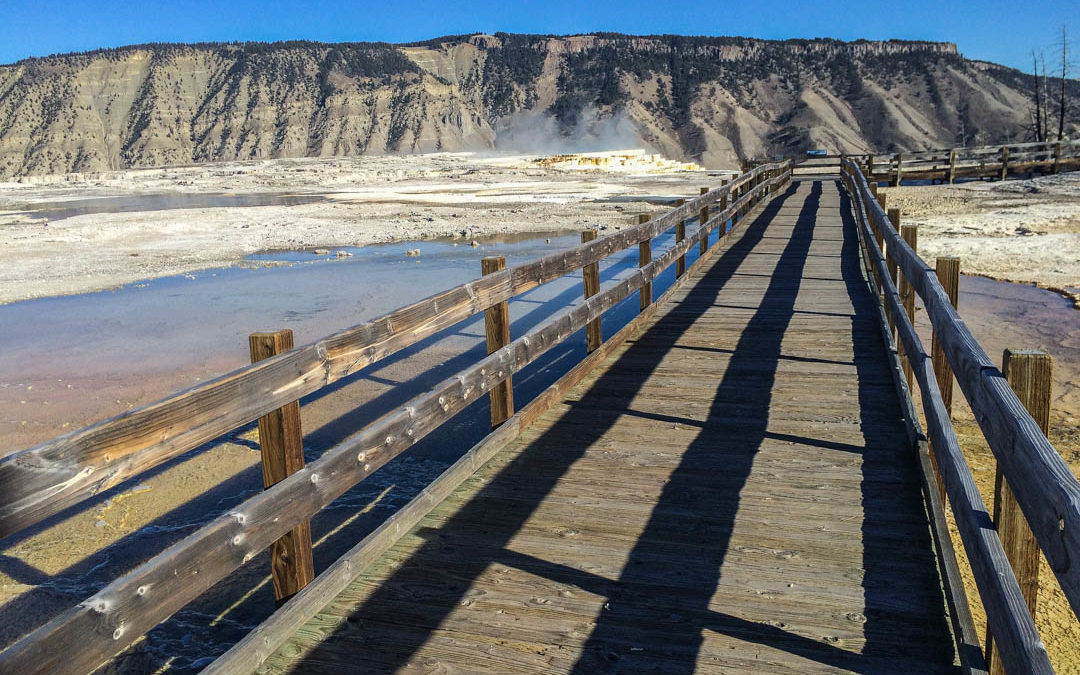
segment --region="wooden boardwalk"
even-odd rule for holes
[[[834,181],[793,182],[710,264],[696,267],[692,278],[649,324],[446,500],[264,664],[265,672],[582,673],[633,672],[953,672],[953,647],[914,459],[878,325],[879,312],[860,267],[856,227]]]

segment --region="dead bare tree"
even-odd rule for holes
[[[1064,134],[1064,128],[1066,112],[1066,100],[1067,62],[1067,38],[1066,25],[1062,25],[1062,31],[1061,46],[1062,50],[1061,65],[1061,77],[1058,133],[1057,140],[1062,141]]]
[[[1037,56],[1034,50],[1032,52],[1034,70],[1035,100],[1034,122],[1035,138],[1035,142],[1044,142],[1044,137],[1042,122],[1043,118],[1041,92],[1039,76],[1039,65]]]
[[[1043,133],[1043,138],[1040,140],[1044,142],[1049,139],[1050,134],[1050,130],[1049,126],[1050,122],[1050,99],[1049,84],[1045,56],[1045,52],[1040,52],[1042,71],[1042,88],[1044,101],[1043,104],[1043,112],[1044,118],[1042,123]]]

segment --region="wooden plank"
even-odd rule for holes
[[[899,285],[897,264],[892,255],[892,246],[888,245],[885,249],[885,256],[888,263],[888,271],[890,283],[894,286]],[[898,231],[900,230],[900,210],[891,208],[888,211],[888,218],[893,227]],[[895,317],[890,315],[889,318],[894,340],[896,339],[895,326]],[[897,344],[898,349],[902,349],[902,345]],[[883,193],[880,197],[884,197]]]
[[[957,314],[944,290],[924,262],[908,248],[880,211],[871,204],[872,214],[884,232],[889,249],[923,301],[929,319],[938,334],[955,376],[1031,527],[1074,612],[1080,613],[1080,567],[1071,563],[1080,549],[1080,484],[1038,426]],[[865,180],[860,178],[860,189],[865,189]]]
[[[938,338],[936,331],[932,331],[932,364],[944,406],[951,420],[953,396],[953,376],[952,371]],[[958,257],[938,257],[936,261],[936,274],[940,283],[945,290],[954,309],[958,306],[958,288],[960,272],[960,262]],[[937,469],[935,457],[934,466],[942,500],[946,499],[944,485]]]
[[[583,267],[583,275],[584,297],[587,299],[598,293],[600,286],[598,263],[592,263]],[[586,352],[591,353],[603,343],[601,318],[597,318],[586,325]],[[581,232],[581,240],[583,244],[595,240],[598,234],[597,230],[592,229]]]
[[[651,263],[652,257],[651,248],[652,242],[650,238],[649,240],[639,242],[639,251],[638,266],[643,267]],[[639,291],[639,310],[645,310],[652,302],[652,283],[644,283]],[[636,218],[636,224],[642,224],[649,221],[652,217],[648,214],[639,214]],[[705,233],[707,237],[707,229]]]
[[[657,310],[681,288],[686,279],[676,281],[650,308],[636,317],[535,399],[472,448],[404,507],[396,512],[319,576],[315,583],[293,602],[273,614],[204,670],[204,675],[253,672],[272,653],[354,580],[406,533],[446,499],[450,493],[516,438],[616,349],[655,316]],[[581,233],[584,241],[591,241],[597,233],[593,230]],[[695,266],[706,260],[699,258]],[[592,238],[584,239],[591,232]]]
[[[496,303],[485,311],[485,328],[487,352],[492,354],[510,343],[510,324],[508,302]],[[490,394],[490,415],[492,428],[496,428],[512,416],[514,412],[512,379],[508,376],[492,388]],[[506,269],[505,256],[494,256],[482,258],[482,274],[486,276]]]
[[[610,283],[607,288],[578,306],[571,307],[396,411],[387,414],[327,452],[320,459],[215,520],[108,586],[80,605],[64,613],[0,653],[0,672],[86,672],[121,650],[266,547],[277,538],[432,431],[478,397],[660,274],[692,245],[708,234],[704,227],[629,278]]]
[[[1038,578],[1040,559],[1039,547],[1000,469],[996,470],[994,512],[994,522],[1007,557],[1012,567],[1031,616],[1035,618],[1038,590]],[[1006,349],[1003,355],[1002,372],[1019,399],[1045,434],[1049,434],[1052,380],[1052,357],[1042,350]],[[991,633],[987,633],[987,654],[991,654],[990,661],[991,674],[1000,674],[1005,672]]]
[[[907,313],[909,321],[914,325],[915,303],[915,296],[913,288],[905,277],[900,277],[899,292],[902,303]],[[901,235],[904,241],[910,246],[912,251],[917,251],[917,225],[903,225],[901,229]],[[909,390],[913,382],[912,368],[901,347],[899,354]]]
[[[686,220],[680,220],[676,226],[676,243],[681,242],[686,236]],[[686,260],[685,255],[679,257],[676,263],[676,277],[680,277],[685,273],[686,267]],[[676,206],[680,206],[686,202],[682,199],[678,199],[675,203]]]
[[[899,497],[894,481],[861,489],[863,474],[876,480],[886,472],[863,465],[864,453],[830,451],[845,463],[832,467],[825,450],[810,457],[810,446],[779,442],[762,444],[752,464],[757,475],[727,501],[720,496],[737,487],[731,470],[748,456],[750,439],[733,440],[724,433],[692,433],[652,421],[624,431],[623,421],[599,437],[577,432],[595,422],[569,425],[564,420],[582,415],[577,406],[559,406],[535,425],[546,441],[522,435],[535,459],[521,464],[497,461],[452,497],[266,664],[268,673],[297,666],[331,670],[344,664],[390,672],[412,666],[451,672],[475,670],[476,655],[497,652],[492,670],[591,670],[583,646],[598,624],[615,621],[616,632],[597,643],[597,653],[618,655],[618,669],[684,672],[728,667],[779,672],[888,671],[937,672],[952,655],[937,648],[948,640],[925,614],[942,611],[931,564],[919,563],[910,539],[921,516],[921,502]],[[719,265],[702,279],[692,295],[678,296],[682,311],[691,301],[709,304],[712,320],[693,323],[694,343],[734,346],[739,330],[714,338],[712,330],[729,317],[710,297],[722,289],[726,302],[743,297],[747,286],[716,282],[727,271]],[[671,474],[681,459],[667,450],[695,439],[715,450],[715,464]],[[775,268],[783,226],[770,225],[770,233],[739,270]],[[738,511],[729,544],[713,548],[723,514],[694,510],[701,498]],[[669,312],[663,329],[634,340],[634,350],[651,341],[659,351],[689,319]],[[540,499],[522,482],[535,472],[550,482],[572,458],[571,471]],[[605,391],[617,396],[623,387],[607,370],[603,381],[584,380],[579,391]],[[890,523],[859,521],[863,494],[887,498],[873,513]],[[864,576],[864,546],[898,553]],[[906,494],[916,485],[907,454],[883,451],[891,467],[906,467]],[[819,337],[805,338],[794,327],[789,335],[801,348],[819,348]],[[707,625],[707,612],[738,617],[735,625]],[[724,560],[718,576],[699,573],[720,550]],[[804,287],[800,303],[816,307],[822,294]],[[760,380],[755,371],[736,369],[727,376],[748,382]],[[821,227],[824,246],[841,247],[830,227]],[[845,617],[865,610],[873,602],[868,625]],[[718,379],[711,373],[698,384],[712,395]],[[892,516],[910,518],[912,529],[892,528]],[[673,526],[641,528],[653,517],[665,518]],[[824,486],[811,481],[839,473],[844,479]],[[658,504],[656,498],[671,479],[672,496]],[[836,283],[828,293],[846,296],[850,288]],[[650,392],[665,391],[666,375],[660,378]],[[803,519],[820,527],[786,528]],[[789,486],[806,501],[786,500]],[[807,469],[777,476],[772,473],[794,466]],[[462,512],[480,489],[484,499]],[[930,595],[913,578],[932,581]],[[754,312],[729,318],[745,325]],[[531,514],[519,527],[514,512]],[[591,443],[584,455],[572,443]],[[778,300],[793,294],[776,286]],[[769,277],[756,277],[760,294]],[[886,569],[895,584],[875,575]],[[677,366],[683,355],[676,352],[669,363]],[[650,377],[633,371],[627,380]],[[894,410],[892,434],[900,429]],[[552,424],[567,427],[552,435]],[[847,407],[859,408],[850,394]]]
[[[264,489],[271,487],[302,468],[305,464],[299,402],[295,401],[260,418],[258,422],[258,431]],[[310,524],[310,520],[306,519],[271,545],[271,571],[275,601],[279,606],[308,584],[314,577]],[[256,363],[293,349],[293,331],[286,329],[274,332],[254,333],[249,336],[249,348],[252,362]]]
[[[961,537],[993,632],[1002,651],[1002,660],[1011,672],[1053,673],[1045,648],[1031,618],[1000,541],[994,531],[984,526],[990,519],[955,436],[940,396],[929,358],[923,351],[918,337],[909,321],[896,289],[890,282],[885,287],[886,308],[893,315],[898,337],[904,341],[920,389],[930,437],[946,486]],[[874,262],[884,277],[886,263],[880,256],[874,256]]]
[[[708,205],[704,205],[699,212],[699,223],[704,224],[709,221],[709,210]],[[708,240],[707,237],[701,240],[699,246],[699,255],[703,255],[708,249]],[[708,187],[701,187],[699,191],[701,195],[706,195],[710,191]],[[748,177],[749,177],[749,174],[744,174]]]

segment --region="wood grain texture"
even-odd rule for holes
[[[455,287],[309,345],[241,369],[149,405],[0,459],[0,538],[17,532],[168,460],[189,451],[290,402],[299,399],[419,341],[510,298],[614,254],[646,238],[653,238],[719,199],[726,189],[713,189],[639,228],[630,228],[565,252],[556,254]],[[765,165],[737,178],[733,185],[736,189],[775,165]],[[774,166],[790,170],[790,162]]]
[[[681,220],[676,225],[675,234],[676,242],[681,242],[686,237],[686,220]],[[680,277],[685,273],[686,267],[686,259],[684,254],[676,262],[676,277]],[[677,199],[673,205],[680,206],[685,203],[685,199]]]
[[[495,304],[485,311],[485,328],[487,352],[491,354],[510,343],[510,322],[508,301]],[[490,394],[490,416],[492,428],[497,427],[513,415],[514,410],[512,380],[508,377],[492,387]],[[505,269],[506,261],[504,256],[482,258],[482,274],[486,276]]]
[[[362,429],[306,467],[261,494],[248,500],[114,582],[76,607],[68,610],[0,653],[0,672],[39,673],[85,673],[128,645],[266,547],[290,529],[412,445],[493,387],[655,278],[697,242],[704,240],[710,230],[704,226],[630,277],[612,282],[582,304],[569,307],[488,357]],[[491,274],[480,281],[536,267],[541,261]],[[718,190],[687,203],[696,209],[702,203],[716,201]],[[673,225],[677,216],[686,214],[677,208],[655,220]],[[602,239],[571,251],[578,256],[587,248],[593,256]],[[761,190],[790,177],[790,170],[761,186]],[[638,237],[657,225],[655,221],[631,232]],[[523,285],[546,274],[541,264],[537,277],[524,276]]]
[[[955,376],[994,455],[1074,612],[1080,614],[1080,565],[1073,564],[1080,556],[1080,483],[1004,379],[1001,373],[969,331],[933,272],[903,241],[880,209],[871,202],[868,210],[883,232],[888,248],[922,300],[931,323],[940,340]],[[855,175],[859,191],[865,191],[865,178]]]
[[[592,263],[582,267],[584,298],[588,299],[599,291],[600,284],[599,277],[599,263]],[[586,331],[586,352],[591,353],[603,343],[601,319],[595,319],[587,324]],[[595,240],[598,234],[597,230],[593,229],[581,232],[581,240],[583,244]]]
[[[932,345],[931,350],[932,364],[938,384],[944,407],[952,418],[953,388],[954,379],[950,365],[938,338],[936,331],[932,331]],[[960,259],[955,257],[938,257],[935,263],[935,273],[955,309],[958,305],[959,282],[960,272]],[[936,458],[931,454],[942,500],[946,498],[944,484],[936,465]]]
[[[652,239],[639,242],[639,246],[638,267],[644,267],[652,262]],[[652,283],[650,282],[642,285],[639,291],[639,310],[644,311],[652,302]],[[636,217],[636,224],[642,224],[649,221],[652,217],[648,214],[641,214]]]
[[[892,314],[899,339],[905,343],[920,390],[930,438],[954,513],[959,531],[985,608],[990,629],[999,645],[1002,661],[1010,672],[1031,672],[1052,673],[1045,647],[1036,629],[999,538],[990,526],[991,520],[965,461],[938,390],[930,358],[925,353],[902,304],[895,286],[888,280],[884,292],[887,311]],[[856,190],[872,213],[877,204],[868,198],[869,193],[854,162],[845,166],[854,181]],[[886,262],[874,248],[870,253],[882,276],[886,276]],[[875,216],[883,228],[888,222],[878,208]],[[907,275],[910,270],[904,269],[904,253],[897,256],[900,267]],[[901,238],[896,236],[897,247],[903,246]],[[897,233],[886,230],[886,238]]]
[[[998,467],[995,478],[994,522],[1032,618],[1036,617],[1040,555],[1038,543],[1026,521],[1007,482]],[[1049,433],[1052,380],[1052,357],[1042,350],[1011,349],[1004,350],[1002,361],[1002,372],[1019,399],[1045,434]],[[992,636],[988,633],[987,652],[991,654],[991,674],[1004,673]]]
[[[269,488],[305,466],[299,402],[294,401],[258,419],[258,428],[264,489]],[[271,547],[271,570],[275,601],[280,605],[309,583],[314,577],[310,524],[310,520],[304,520],[293,529],[274,542]],[[249,348],[252,362],[256,363],[293,349],[293,332],[286,329],[273,332],[256,333],[249,335]]]
[[[918,478],[876,326],[875,302],[860,275],[855,227],[839,218],[839,196],[832,183],[795,183],[765,206],[708,265],[691,268],[687,285],[657,310],[654,319],[452,494],[269,658],[259,672],[332,672],[345,664],[364,672],[718,672],[726,670],[778,673],[856,671],[951,672],[953,660]]]
[[[637,316],[521,410],[517,414],[471,449],[417,496],[333,564],[294,602],[276,612],[204,670],[204,675],[216,675],[251,672],[332,600],[466,479],[472,475],[562,398],[599,364],[650,321],[658,309],[680,290],[687,279],[679,279],[651,306]],[[695,261],[695,266],[706,264],[713,254],[712,249],[708,255]],[[720,244],[730,238],[732,232],[720,236]]]
[[[905,276],[899,280],[899,295],[910,322],[914,325],[915,305],[915,294],[912,286]],[[917,251],[917,242],[918,228],[914,225],[903,225],[900,229],[902,237],[912,251]],[[904,370],[905,378],[910,389],[913,383],[913,378],[911,366],[901,347],[900,354],[901,362]]]

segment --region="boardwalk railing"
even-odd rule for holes
[[[211,672],[248,672],[462,481],[525,428],[656,311],[650,285],[668,266],[677,265],[677,279],[661,301],[686,281],[685,255],[697,243],[702,254],[695,266],[712,254],[734,225],[791,179],[791,163],[761,165],[718,188],[709,189],[655,219],[518,267],[485,266],[485,276],[301,348],[292,349],[156,403],[0,460],[0,537],[16,533],[251,421],[274,413],[325,386],[482,311],[487,314],[489,355],[394,411],[380,417],[321,456],[114,581],[93,596],[49,621],[0,653],[0,673],[88,673],[300,525],[329,503],[483,395],[504,396],[500,415],[509,417],[414,499],[280,607],[270,619],[211,666]],[[591,325],[589,355],[556,383],[515,415],[508,392],[510,376],[580,329]],[[504,303],[516,295],[580,269],[585,269],[586,298],[509,342]],[[637,290],[641,295],[641,314],[605,342],[598,344],[600,316]],[[599,286],[593,271],[601,259],[633,246],[639,246],[639,266],[634,275]],[[674,228],[675,245],[652,259],[651,240]],[[697,216],[701,226],[688,235],[684,224]],[[719,240],[710,247],[710,233],[719,228]]]
[[[895,186],[903,180],[934,180],[951,183],[958,178],[999,178],[1003,180],[1009,176],[1032,173],[1055,173],[1080,169],[1080,140],[1054,141],[960,148],[858,156],[858,162],[864,174],[872,180],[884,180]]]
[[[951,375],[940,379],[913,326],[915,294],[922,300],[942,356],[938,368],[952,370],[995,457],[1003,476],[1074,612],[1080,611],[1080,484],[1005,379],[960,318],[936,273],[913,251],[914,238],[897,232],[898,210],[884,211],[858,162],[845,159],[842,179],[852,198],[860,230],[864,256],[893,332],[898,336],[897,351],[910,378],[918,382],[931,453],[922,464],[925,473],[931,474],[925,484],[939,546],[950,546],[936,481],[943,483],[986,613],[995,652],[1009,673],[1053,673],[1019,583],[959,446],[939,381],[946,382],[951,401]],[[954,612],[954,625],[961,643],[976,644],[966,605]],[[958,584],[952,550],[947,550],[944,568],[950,584]],[[979,654],[973,656],[960,651],[968,667],[977,669]],[[963,600],[962,587],[952,595]]]

